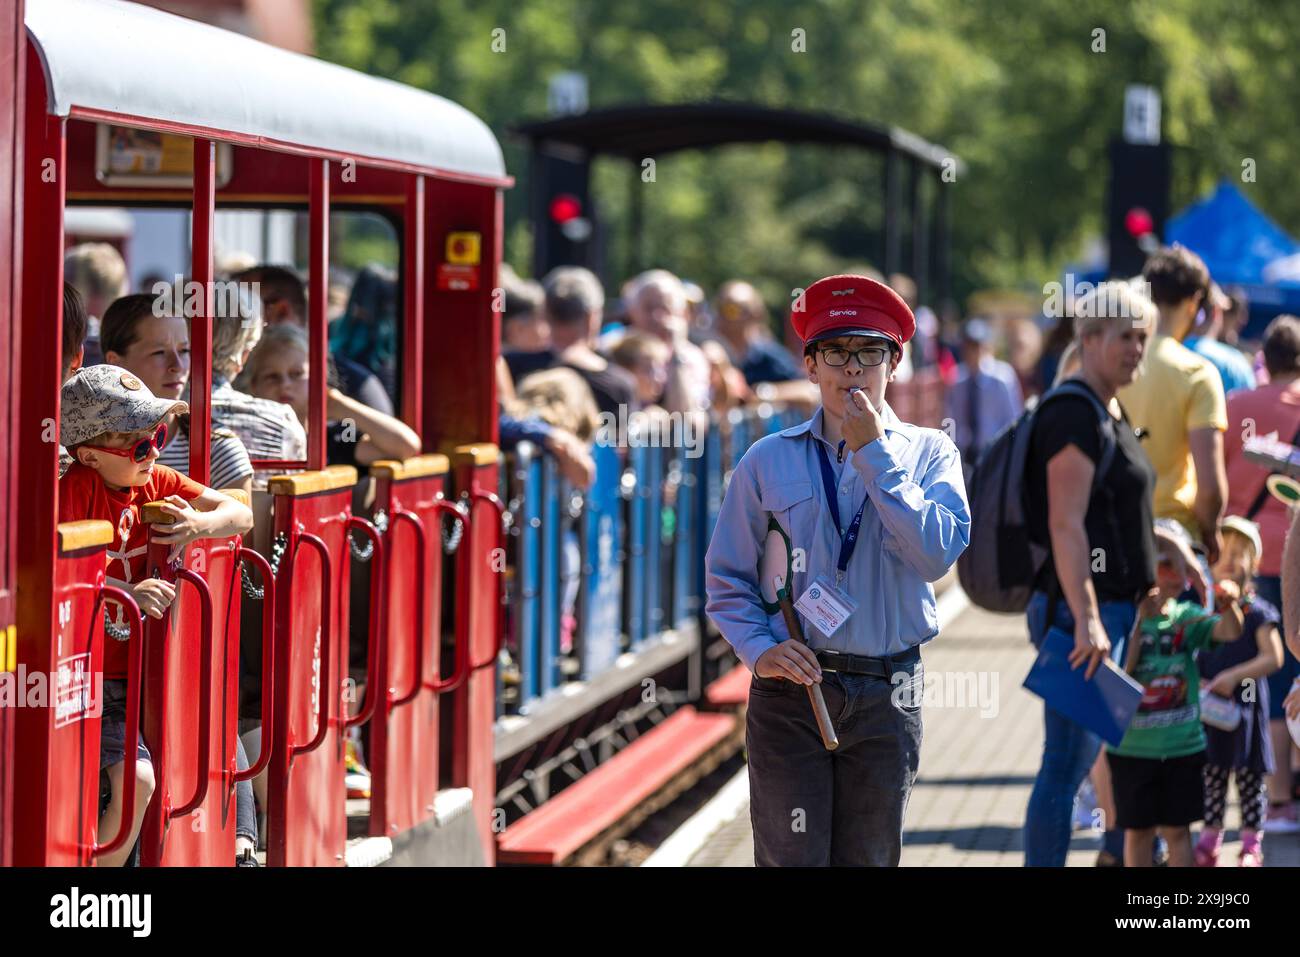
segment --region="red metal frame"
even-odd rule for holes
[[[69,119],[103,122],[174,133],[200,138],[209,138],[260,149],[336,162],[351,161],[361,166],[427,176],[450,183],[498,189],[514,186],[513,176],[488,177],[361,154],[340,152],[324,148],[306,146],[263,136],[168,120],[162,120],[126,113],[87,108],[74,105],[69,110]]]
[[[17,605],[18,667],[48,676],[56,672],[56,591],[60,579],[56,576],[57,444],[46,440],[49,423],[58,423],[59,360],[49,344],[61,342],[63,259],[62,241],[65,171],[65,121],[46,115],[46,91],[42,64],[33,46],[27,45],[25,81],[22,227],[23,297],[14,350],[17,362],[19,405],[9,448],[13,461],[22,463],[25,490],[13,523],[15,543],[20,543],[16,585],[24,600]],[[22,782],[14,789],[13,816],[22,826],[14,828],[13,862],[19,865],[88,863],[88,857],[66,839],[68,782],[79,779],[82,764],[72,762],[57,740],[52,715],[48,710],[21,708],[13,717],[15,767],[23,768]]]
[[[492,628],[499,625],[499,611],[494,605],[499,595],[500,573],[490,551],[498,545],[500,526],[493,530],[492,522],[477,522],[466,533],[460,548],[472,550],[466,558],[471,573],[457,581],[456,608],[456,642],[464,642],[471,661],[479,665],[454,694],[452,703],[454,752],[452,763],[452,786],[472,788],[474,813],[486,862],[495,862],[495,842],[491,826],[494,807],[496,779],[493,745],[495,710],[495,674],[492,666],[501,636],[492,634]],[[499,467],[494,455],[491,461],[477,465],[471,455],[457,455],[452,458],[456,487],[469,495],[471,500],[497,489]]]
[[[456,645],[456,664],[451,677],[445,681],[440,678],[443,559],[440,524],[445,517],[461,518],[460,513],[444,495],[446,473],[406,478],[379,477],[375,508],[390,515],[387,562],[389,569],[385,600],[388,616],[385,645],[375,686],[384,688],[371,729],[371,765],[372,785],[370,833],[377,836],[396,834],[433,817],[440,780],[440,695],[459,687],[469,675],[469,657],[464,642]],[[457,552],[456,581],[469,575],[467,538],[465,550]],[[407,558],[406,543],[417,549],[414,562]]]
[[[21,301],[21,222],[20,171],[23,160],[23,140],[19,109],[23,102],[25,53],[24,0],[18,0],[0,20],[0,356],[4,356],[0,386],[0,421],[9,436],[15,434],[14,414],[17,408],[18,354],[14,347]],[[17,460],[11,456],[0,456],[0,502],[4,503],[0,518],[0,651],[0,675],[9,670],[10,658],[16,658],[16,649],[11,650],[11,643],[16,643],[14,595],[14,531],[16,502],[10,492],[16,478]],[[0,708],[0,868],[12,864],[14,726],[8,709]]]
[[[190,478],[204,486],[209,485],[211,429],[210,401],[212,376],[211,353],[214,262],[215,180],[215,143],[209,139],[196,139],[193,144],[194,162],[191,280],[199,284],[204,292],[202,316],[192,318],[190,323],[191,353],[190,404]]]
[[[374,157],[352,156],[187,124],[73,106],[69,115],[79,138],[93,133],[89,123],[110,122],[195,137],[191,277],[207,289],[203,321],[193,324],[192,476],[203,481],[208,475],[212,229],[215,201],[214,139],[245,150],[274,151],[267,164],[275,184],[261,202],[275,201],[289,176],[298,203],[305,164],[310,237],[311,363],[320,371],[311,396],[309,460],[294,466],[325,464],[325,320],[331,163],[349,159],[373,170],[380,190],[372,198],[354,184],[339,185],[339,198],[381,203],[398,215],[405,238],[403,415],[423,436],[426,449],[496,437],[495,375],[500,333],[490,308],[502,246],[502,188],[513,184],[509,177],[480,177]],[[21,221],[21,241],[1,263],[28,262],[21,313],[13,328],[13,408],[0,395],[0,420],[7,414],[15,436],[0,487],[22,461],[24,500],[3,494],[13,511],[8,540],[22,545],[15,572],[25,600],[17,611],[22,666],[53,675],[59,653],[56,605],[103,555],[90,551],[86,568],[58,558],[55,537],[57,455],[47,431],[58,419],[58,361],[41,361],[60,338],[64,204],[72,181],[92,201],[184,200],[177,190],[118,191],[95,183],[84,156],[75,170],[68,167],[69,121],[48,115],[44,73],[37,51],[29,46],[16,63],[12,103],[22,104],[22,123],[0,161],[0,252],[5,228],[4,159],[11,155],[24,175],[13,221]],[[273,863],[338,863],[343,842],[342,785],[342,711],[329,705],[333,680],[343,677],[347,573],[346,528],[350,490],[340,492],[280,500],[275,521],[293,540],[316,534],[325,545],[335,574],[328,608],[314,608],[312,583],[300,580],[265,612],[277,620],[267,637],[263,708],[275,718],[260,759],[284,787],[271,829]],[[11,807],[5,804],[10,778],[0,764],[0,863],[11,853],[14,863],[89,863],[95,816],[86,791],[66,787],[87,755],[66,749],[47,712],[0,716],[0,744],[24,770]],[[476,812],[485,838],[493,793],[491,636],[481,633],[497,625],[494,584],[469,571],[458,575],[457,664],[450,680],[438,677],[436,625],[423,636],[433,644],[420,646],[433,671],[407,710],[438,711],[435,688],[458,687],[455,781],[476,787]],[[439,291],[434,286],[448,231],[478,231],[484,239],[477,291]],[[303,723],[300,666],[322,610],[331,627],[325,681],[327,719],[322,727]],[[198,808],[226,799],[235,776],[222,751],[212,750],[205,801]],[[389,644],[414,650],[411,632],[374,618],[371,631],[384,639],[375,655],[382,660]],[[480,521],[466,534],[465,568],[489,546]],[[63,836],[56,809],[71,801],[78,831],[73,840]],[[9,294],[0,275],[0,346],[5,345],[4,302],[19,302],[16,282]],[[5,623],[5,544],[0,541],[0,628]],[[258,183],[254,164],[244,164],[241,196],[248,198]],[[98,746],[97,723],[80,722],[81,744]],[[421,500],[411,511],[440,517],[448,507]],[[13,12],[17,49],[23,50],[22,4]],[[479,469],[478,488],[495,489],[494,469]],[[225,600],[209,570],[217,623]],[[321,748],[304,753],[302,737],[310,727]],[[457,344],[424,356],[425,340]],[[436,599],[426,606],[425,617],[437,622],[441,607]],[[210,732],[220,739],[226,726],[214,716]],[[174,826],[163,856],[181,843]],[[428,562],[427,578],[438,576],[439,562]],[[0,111],[0,147],[4,147],[4,115]],[[213,671],[212,696],[221,694]],[[378,695],[365,704],[381,710]],[[426,547],[439,552],[436,535]],[[230,550],[232,563],[245,554]]]
[[[424,436],[422,397],[424,393],[423,367],[424,347],[424,286],[426,250],[425,243],[425,181],[422,175],[409,176],[406,199],[403,290],[404,318],[402,396],[401,413],[403,420],[419,435]]]
[[[154,759],[156,791],[141,829],[141,865],[230,866],[235,858],[235,813],[234,796],[238,702],[241,581],[239,539],[198,540],[187,547],[184,567],[174,570],[167,565],[168,545],[151,545],[148,559],[153,574],[175,583],[178,597],[166,618],[146,623],[145,729]],[[198,607],[183,585],[191,584]]]
[[[287,546],[277,580],[275,723],[268,780],[267,863],[272,866],[342,866],[346,836],[343,740],[346,706],[349,546],[348,539],[353,488],[348,487],[312,495],[275,497],[275,531],[285,534]],[[314,574],[301,572],[303,542],[316,557]]]
[[[321,471],[326,465],[326,430],[328,338],[328,296],[330,169],[328,160],[312,160],[309,165],[309,274],[308,278],[309,366],[308,468]]]
[[[492,309],[492,296],[498,280],[497,268],[501,254],[502,205],[500,194],[455,183],[429,181],[426,190],[426,220],[427,224],[425,292],[426,342],[455,343],[456,349],[432,349],[424,357],[423,423],[425,428],[426,447],[446,451],[447,447],[478,441],[498,442],[498,423],[495,364],[500,351],[500,324]],[[442,261],[448,233],[461,230],[482,231],[483,260],[479,272],[479,289],[471,291],[438,290],[436,281],[437,265]]]

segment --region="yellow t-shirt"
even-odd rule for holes
[[[1204,428],[1227,429],[1226,401],[1219,373],[1210,362],[1189,350],[1170,335],[1156,335],[1151,343],[1144,358],[1144,370],[1133,383],[1120,389],[1117,395],[1134,427],[1147,430],[1141,443],[1157,475],[1153,506],[1155,517],[1176,519],[1199,541],[1200,533],[1192,511],[1197,489],[1188,436],[1191,431]]]

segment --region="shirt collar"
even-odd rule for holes
[[[823,425],[824,417],[824,408],[820,406],[811,418],[779,433],[783,437],[796,438],[809,433],[825,442]],[[882,402],[881,416],[886,434],[898,435],[905,441],[910,441],[916,427],[899,419],[887,402]]]

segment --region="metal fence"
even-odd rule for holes
[[[498,714],[527,714],[531,706],[568,682],[590,679],[666,630],[682,628],[703,617],[704,556],[729,476],[748,447],[762,437],[798,423],[803,416],[795,411],[766,404],[711,417],[698,443],[656,443],[665,435],[630,429],[625,446],[595,445],[595,480],[590,490],[577,490],[560,475],[552,459],[527,442],[503,459],[501,483],[511,517],[507,562],[506,654],[499,668]]]

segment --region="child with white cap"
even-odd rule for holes
[[[156,462],[166,439],[165,416],[187,412],[185,402],[156,397],[136,376],[124,368],[102,364],[79,369],[61,388],[60,439],[73,460],[58,486],[59,521],[106,520],[114,527],[114,538],[107,551],[106,581],[131,593],[143,614],[160,619],[176,597],[175,585],[147,574],[146,554],[151,535],[140,514],[144,504],[158,500],[174,520],[165,534],[155,533],[151,540],[172,546],[173,557],[181,555],[186,544],[199,538],[222,538],[245,533],[253,527],[253,514],[247,507]],[[113,604],[105,626],[109,639],[104,645],[101,729],[101,789],[110,792],[99,821],[99,840],[106,841],[116,834],[122,814],[128,650],[125,610]],[[128,842],[99,858],[100,866],[121,866],[130,855],[155,783],[150,756],[142,740],[137,748],[135,817]]]
[[[1209,703],[1220,704],[1227,718],[1216,725],[1207,720],[1204,777],[1204,826],[1194,850],[1197,866],[1216,866],[1221,847],[1229,776],[1235,778],[1241,813],[1241,849],[1239,866],[1262,866],[1261,823],[1266,804],[1265,775],[1274,771],[1274,756],[1268,730],[1269,686],[1264,679],[1282,667],[1283,658],[1278,609],[1254,593],[1253,582],[1263,551],[1258,525],[1240,516],[1228,516],[1219,525],[1223,545],[1213,571],[1215,582],[1231,581],[1238,586],[1243,597],[1244,621],[1240,638],[1202,652],[1197,662],[1205,692],[1211,695],[1202,710],[1203,717],[1214,712]]]

